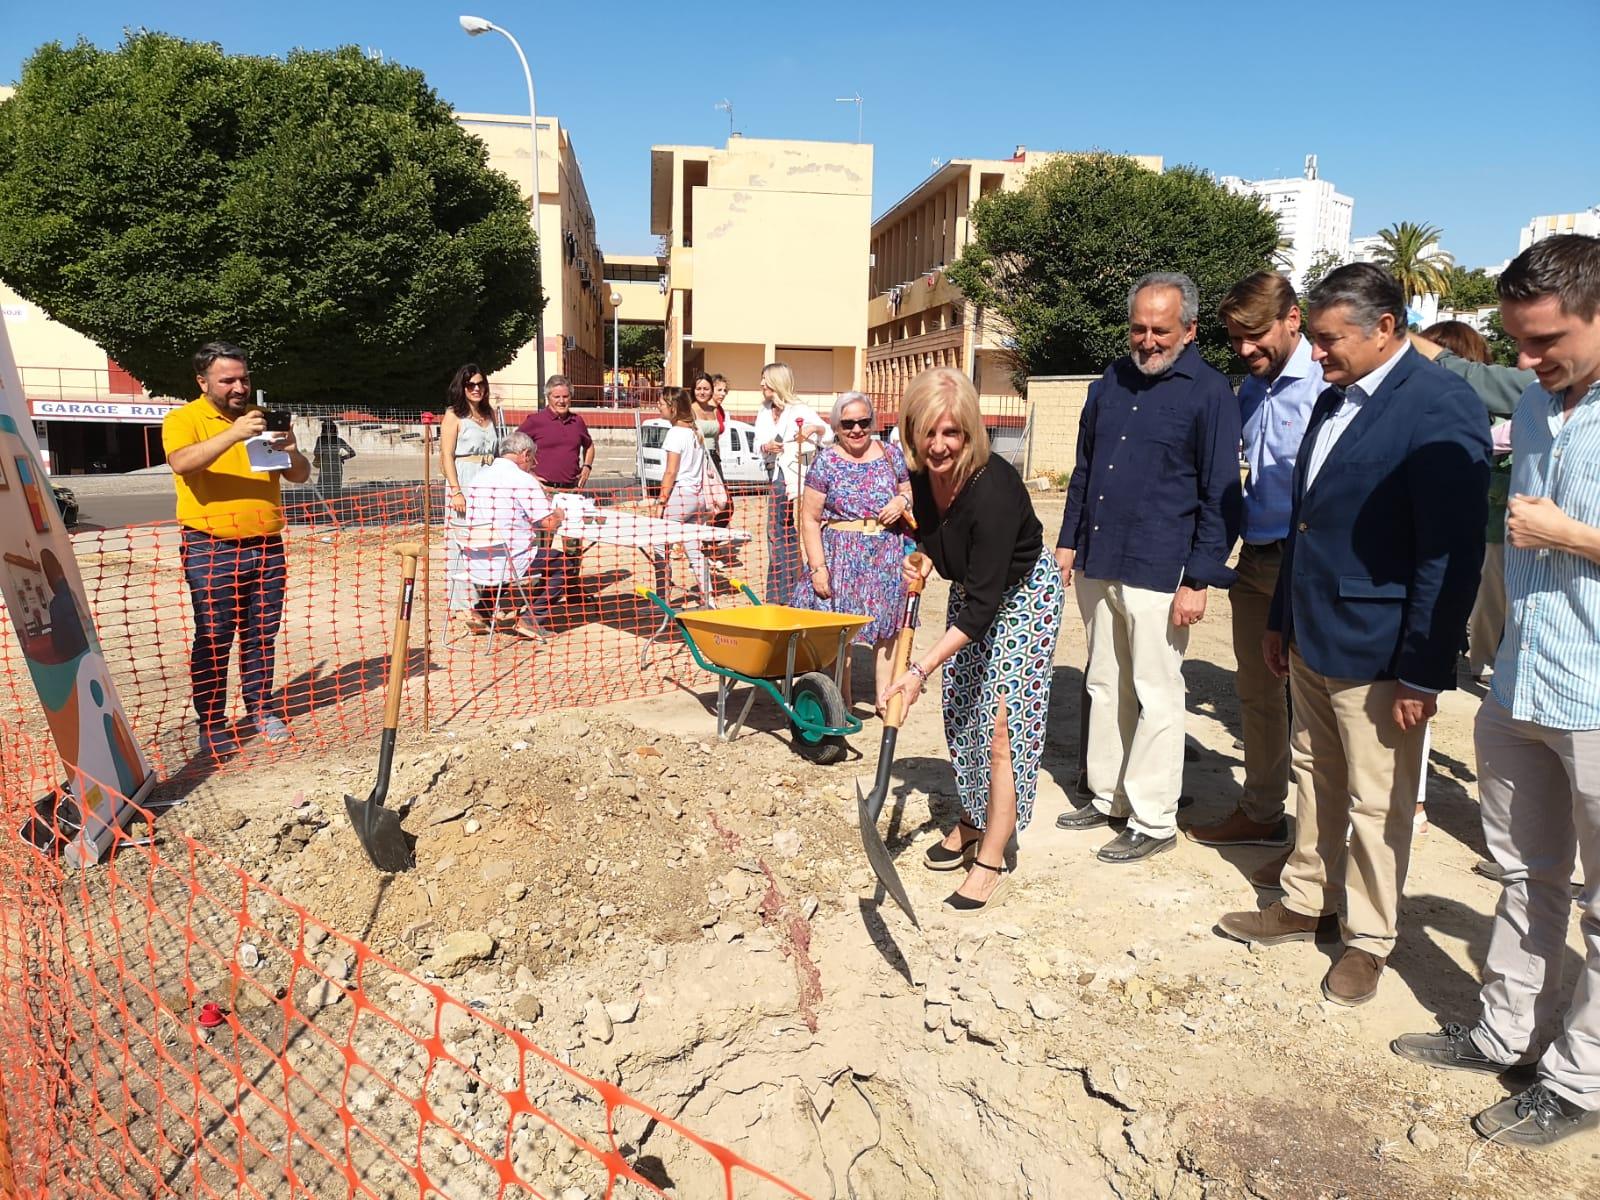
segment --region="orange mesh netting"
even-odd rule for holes
[[[800,1196],[798,1192],[725,1149],[707,1142],[603,1079],[591,1078],[428,981],[405,972],[353,937],[325,926],[191,838],[166,832],[152,843],[137,820],[103,867],[74,873],[12,835],[0,842],[0,1080],[11,1143],[0,1143],[0,1184],[12,1154],[16,1195],[44,1197],[396,1197],[629,1196],[659,1195]],[[52,790],[53,747],[7,728],[0,749],[6,782],[4,822],[13,831],[30,817],[30,799]]]
[[[0,805],[0,1083],[18,1196],[441,1197],[699,1195],[795,1197],[797,1191],[629,1096],[614,1083],[584,1075],[513,1030],[381,957],[349,931],[333,930],[173,826],[148,841],[148,821],[119,836],[105,866],[76,873],[16,835],[62,774],[12,630],[0,630]],[[427,527],[421,482],[390,482],[324,500],[303,490],[291,496],[280,550],[197,563],[175,522],[84,532],[74,539],[97,632],[137,737],[164,776],[255,770],[282,756],[371,749],[379,731],[403,541],[426,541],[425,566],[406,664],[402,732],[636,697],[708,682],[636,586],[664,587],[677,600],[692,583],[684,554],[641,535],[639,488],[593,493],[573,529],[585,536],[553,541],[567,574],[568,591],[541,641],[451,624],[450,607],[483,612],[484,589],[454,562],[443,525],[444,492],[435,480]],[[726,546],[714,557],[716,603],[744,602],[724,576],[744,577],[764,591],[766,496],[739,497]],[[209,673],[223,718],[243,742],[243,753],[217,764],[198,754],[195,688]],[[288,741],[270,746],[248,723],[240,686],[289,726]],[[247,636],[274,588],[282,593],[270,664]],[[197,614],[210,632],[196,640]]]

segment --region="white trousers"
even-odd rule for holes
[[[1182,667],[1190,629],[1171,625],[1172,593],[1139,588],[1121,583],[1087,578],[1076,572],[1074,589],[1086,628],[1089,647],[1087,688],[1091,701],[1087,753],[1087,780],[1096,808],[1109,815],[1128,818],[1130,828],[1153,838],[1174,837],[1183,772],[1185,695]]]

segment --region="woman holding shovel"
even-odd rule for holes
[[[945,665],[942,683],[943,718],[963,814],[957,825],[924,858],[930,870],[969,869],[963,883],[944,901],[947,911],[962,915],[978,913],[999,902],[1009,881],[1003,858],[1012,835],[1025,829],[1031,816],[1048,711],[1053,659],[1065,591],[1026,488],[1014,467],[990,451],[973,385],[960,371],[943,367],[926,370],[911,382],[901,402],[900,437],[909,464],[918,547],[927,558],[907,558],[904,569],[907,585],[933,568],[951,582],[947,629],[940,639],[889,686],[880,702],[900,692],[907,707],[915,703],[932,672]]]

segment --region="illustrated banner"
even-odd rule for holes
[[[99,863],[110,848],[115,830],[125,828],[134,811],[130,801],[140,800],[155,780],[152,771],[134,739],[104,657],[72,545],[45,473],[3,319],[0,315],[0,590],[53,739],[66,768],[66,782],[78,814],[69,821],[70,806],[46,812],[69,837],[63,848],[64,860],[73,867]]]

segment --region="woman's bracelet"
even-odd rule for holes
[[[918,676],[924,684],[928,682],[929,674],[919,663],[912,661],[908,666],[907,670]]]
[[[809,570],[813,575],[819,571],[825,571],[828,569],[824,563],[810,566]]]

